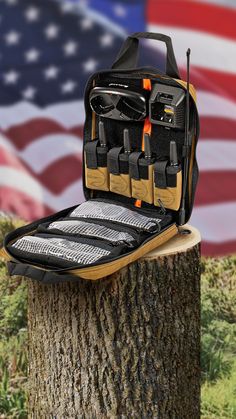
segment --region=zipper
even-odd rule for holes
[[[148,214],[150,217],[150,215],[153,211],[153,208],[141,208],[135,207],[131,204],[125,203],[109,199],[95,198],[93,198],[89,200],[91,201],[106,202],[111,204],[116,205],[122,206],[135,212],[137,212],[141,214],[142,215]],[[163,214],[160,212],[160,214],[152,214],[151,218],[163,218]],[[157,211],[161,211],[160,209],[157,209]]]
[[[100,248],[109,252],[109,255],[103,256],[102,255],[101,259],[108,258],[113,254],[116,256],[122,254],[122,246],[113,245],[112,243],[107,244],[100,240],[88,239],[84,238],[78,239],[70,238],[64,235],[60,235],[60,239],[64,239],[71,242],[75,242]],[[57,272],[61,270],[69,270],[74,268],[72,267],[60,268],[56,268],[55,265],[51,264],[46,265],[36,261],[34,262],[29,260],[22,257],[17,256],[17,259],[12,257],[11,256],[11,260],[13,260],[17,263],[25,263],[29,265],[41,268],[46,271],[49,269],[53,272]],[[43,238],[47,239],[54,238],[59,238],[53,235],[49,234],[36,234],[35,237]],[[97,263],[97,260],[92,264],[80,264],[74,265],[79,268],[90,266]],[[49,255],[49,257],[53,259],[55,255]],[[32,252],[32,258],[34,255]],[[41,256],[38,253],[37,256]],[[124,248],[124,244],[122,243],[122,244]],[[46,255],[41,255],[44,256]]]
[[[103,248],[106,250],[108,250],[105,244],[107,243],[108,248],[110,246],[114,248],[124,245],[130,248],[132,248],[135,246],[131,244],[133,243],[126,242],[125,240],[121,241],[112,242],[108,239],[104,238],[105,239],[98,238],[94,236],[87,236],[89,235],[78,233],[80,234],[71,234],[67,235],[63,234],[57,234],[56,237],[55,237],[54,233],[49,233],[51,232],[45,233],[47,232],[44,233],[40,233],[35,236],[41,236],[41,237],[45,234],[45,236],[52,235],[53,238],[59,238],[66,239],[66,240],[84,243],[94,246]],[[132,235],[132,236],[137,243],[137,237],[134,237],[134,231]],[[118,232],[124,232],[124,230],[120,229],[119,228]],[[78,221],[78,218],[73,219]],[[74,237],[77,235],[79,237]],[[90,242],[88,243],[86,241],[86,240]],[[125,230],[128,232],[128,229]],[[101,224],[105,226],[107,225]],[[61,230],[56,230],[59,231]]]
[[[85,244],[100,248],[107,251],[111,250],[110,248],[118,247],[109,242],[109,245],[103,242],[103,240],[99,239],[92,238],[90,239],[86,237],[87,238],[83,238],[69,237],[66,235],[64,235],[56,236],[50,233],[38,233],[40,234],[36,234],[35,237],[48,238],[48,239],[53,238],[65,240],[70,241],[68,242],[73,242]]]
[[[176,225],[174,222],[166,227],[160,232],[154,235],[154,237],[153,236],[153,235],[145,240],[142,244],[143,245],[147,243],[151,240],[155,237],[162,233],[172,226]],[[67,268],[54,271],[51,272],[64,272],[70,270],[72,270],[78,268],[78,266],[74,266],[68,269],[69,268]],[[90,267],[103,264],[105,262],[101,261],[99,263],[99,261],[89,265],[89,267]],[[124,257],[123,253],[122,255],[117,256],[111,260],[109,261],[115,261],[123,257]],[[132,252],[136,250],[137,249],[134,249],[129,252],[125,253],[125,257],[127,255],[132,253]],[[87,265],[82,266],[85,267],[87,267]]]
[[[125,203],[108,199],[97,198],[93,198],[89,200],[91,201],[95,201],[104,202],[110,203],[114,205],[120,205],[130,210],[153,219],[154,218],[161,220],[158,223],[160,227],[161,230],[162,226],[161,223],[168,218],[170,223],[171,222],[173,217],[171,211],[168,212],[165,208],[165,212],[164,212],[162,207],[158,208],[155,209],[155,214],[153,214],[154,209],[152,208],[140,208],[136,207],[132,204]],[[152,234],[158,232],[155,230],[147,231],[137,227],[133,227],[133,229],[146,233]],[[126,225],[118,222],[116,223],[118,224],[118,223],[122,226],[123,225],[126,229]],[[116,222],[114,221],[108,221],[114,223]],[[130,228],[132,227],[127,227]]]
[[[58,274],[77,269],[96,266],[103,264],[104,264],[104,260],[102,261],[98,261],[88,265],[76,265],[72,266],[69,268],[51,269],[48,267],[46,267],[50,269],[50,271],[47,268],[46,270],[44,265],[36,264],[36,262],[33,266],[37,267],[43,270],[48,271],[54,273],[58,273]],[[159,233],[158,233],[153,236],[153,235],[145,240],[142,244],[143,246],[155,237],[164,232],[171,227],[175,225],[176,225],[176,223],[172,223],[166,227]],[[124,254],[119,254],[121,255],[116,256],[110,260],[106,262],[111,262],[115,261],[124,257]],[[125,256],[132,253],[132,252],[136,250],[137,249],[133,249],[126,253],[125,252]],[[32,266],[29,262],[24,260],[25,263]],[[17,260],[15,261],[22,264],[21,260]]]
[[[140,236],[138,232],[134,229],[130,227],[123,226],[118,224],[114,226],[112,222],[112,226],[110,222],[105,220],[89,219],[77,217],[65,217],[65,218],[57,220],[54,222],[67,221],[82,221],[89,224],[94,224],[106,227],[114,231],[121,232],[126,232],[132,236],[135,241],[137,241],[138,240]],[[47,228],[51,223],[47,223],[46,225],[40,224],[38,227],[42,226],[43,230],[43,231],[38,230],[39,233],[44,232],[46,232]],[[71,236],[77,235],[82,236],[89,237],[85,234],[79,233],[67,233]],[[55,230],[62,231],[60,230],[55,228]]]
[[[165,230],[167,227],[162,228],[161,231],[157,230],[153,231],[146,231],[142,229],[134,227],[131,227],[121,223],[112,221],[87,219],[82,217],[81,220],[85,222],[99,224],[112,229],[122,232],[126,231],[133,237],[136,242],[132,248],[135,248],[140,242],[141,238],[141,234],[146,235],[148,234],[151,235],[150,240],[155,235]],[[17,263],[22,262],[29,263],[26,259],[18,259],[8,250],[8,245],[25,236],[30,235],[36,232],[38,227],[43,224],[36,221],[27,226],[21,227],[13,232],[9,233],[5,238],[4,243],[4,248],[11,260]],[[66,220],[64,219],[73,220],[78,220],[80,217],[68,217],[68,214],[78,206],[77,205],[65,209],[54,215],[51,215],[40,220],[48,224],[55,221]],[[152,209],[145,209],[133,208],[132,205],[120,203],[109,199],[105,200],[98,198],[93,201],[98,201],[121,205],[125,206],[127,208],[142,214],[147,214],[149,217]],[[109,242],[109,244],[112,248],[116,248],[120,245],[125,245],[131,249],[128,242],[116,243]],[[69,239],[71,238],[63,234],[59,237]],[[100,244],[103,240],[95,239],[97,244]],[[38,266],[44,269],[44,265],[39,264],[35,264],[35,266]],[[24,233],[16,236],[16,231]],[[158,218],[158,216],[152,214],[152,218]],[[75,238],[74,242],[75,241],[82,241],[80,240]],[[163,215],[160,214],[159,216],[164,219]],[[67,217],[63,218],[62,215],[67,215]],[[73,269],[79,266],[76,266],[69,269]],[[171,216],[169,213],[170,221],[171,223]],[[46,237],[51,234],[46,233]],[[94,239],[89,239],[92,240],[94,246]],[[73,241],[72,236],[70,241]],[[142,243],[146,243],[146,240]],[[66,271],[68,268],[65,268]],[[107,245],[105,248],[107,249]]]
[[[161,226],[158,217],[152,216],[154,217],[150,217],[150,213],[147,214],[149,214],[150,222],[154,223],[156,227],[148,229],[146,229],[142,227],[134,226],[130,227],[129,224],[123,223],[121,221],[113,220],[103,220],[101,217],[101,220],[117,225],[134,229],[136,231],[152,234],[153,233],[160,232]],[[106,203],[110,203],[110,204],[122,206],[128,209],[133,211],[133,207],[131,210],[131,207],[123,203],[121,204],[116,201],[114,201],[107,199],[97,198],[93,198],[95,199],[90,199],[89,201],[101,202]],[[92,223],[94,219],[91,217],[85,217],[77,215],[79,216],[75,217],[77,219],[82,221],[91,220]],[[100,221],[100,218],[95,218],[95,220]],[[140,213],[140,215],[145,215],[141,213]],[[154,222],[156,218],[157,222]],[[140,211],[135,211],[138,212]]]

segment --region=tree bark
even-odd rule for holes
[[[153,253],[111,276],[96,282],[81,280],[77,283],[68,283],[53,285],[42,285],[30,280],[28,297],[29,351],[29,417],[34,419],[41,418],[73,419],[116,418],[200,419],[200,253],[199,238],[193,240],[194,228],[191,235],[174,239]],[[192,244],[182,246],[187,241]]]

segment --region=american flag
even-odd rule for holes
[[[190,46],[192,50],[192,61],[191,80],[198,90],[198,102],[201,119],[201,137],[198,148],[198,158],[201,174],[191,223],[199,228],[203,241],[203,255],[217,255],[236,252],[236,174],[235,170],[236,152],[236,44],[236,6],[233,0],[196,1],[186,0],[119,0],[69,0],[65,1],[47,0],[0,0],[0,37],[1,41],[0,74],[0,210],[13,213],[27,220],[36,219],[84,200],[82,189],[82,132],[84,119],[83,92],[87,78],[95,71],[110,67],[123,41],[129,33],[146,30],[168,34],[172,39],[182,77],[185,78],[185,51]],[[165,56],[158,43],[149,42],[140,59],[141,64],[157,65],[160,69],[164,67]]]

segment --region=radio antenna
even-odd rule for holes
[[[180,223],[182,226],[185,222],[186,204],[186,198],[188,182],[189,160],[189,150],[191,142],[190,141],[190,91],[189,93],[190,87],[190,57],[191,51],[189,48],[186,53],[187,59],[187,81],[186,104],[186,108],[185,131],[185,138],[184,142],[185,154],[184,171],[183,176],[183,192],[180,211]]]

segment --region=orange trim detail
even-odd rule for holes
[[[151,80],[149,79],[143,79],[143,88],[146,90],[151,90]]]
[[[142,201],[138,199],[136,200],[134,205],[136,206],[134,207],[141,208],[142,205]]]
[[[152,128],[151,123],[149,119],[149,117],[148,116],[145,120],[143,129],[142,146],[142,151],[144,151],[144,134],[147,133],[150,135],[151,135],[151,130]],[[149,79],[143,79],[143,87],[146,91],[147,90],[151,91],[152,86],[151,84],[151,80]]]
[[[147,133],[150,135],[151,135],[152,124],[151,123],[149,119],[149,117],[147,117],[144,122],[143,132],[142,139],[142,151],[146,151],[144,149],[144,134]],[[149,79],[143,79],[143,89],[151,91],[152,86],[151,84],[151,80]],[[142,204],[142,201],[137,199],[134,205],[139,208],[141,208]]]
[[[145,120],[143,129],[142,144],[142,151],[146,151],[144,149],[144,134],[147,133],[150,135],[151,135],[152,125],[148,116]]]

